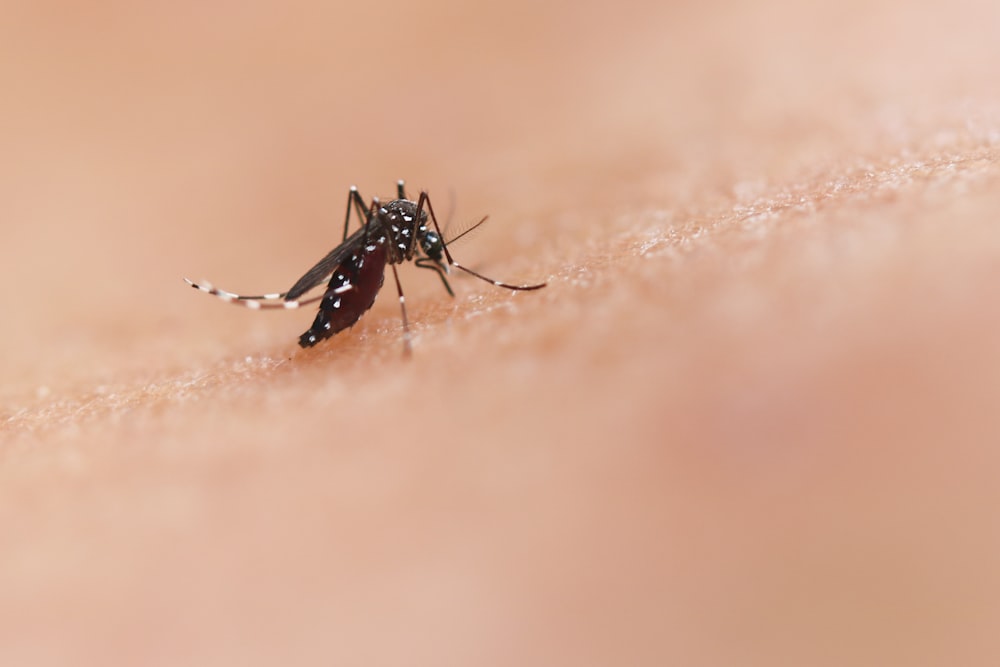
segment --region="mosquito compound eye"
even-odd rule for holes
[[[421,241],[421,245],[424,252],[427,256],[433,259],[441,259],[443,251],[443,244],[441,239],[437,232],[432,231],[428,231],[423,237]]]

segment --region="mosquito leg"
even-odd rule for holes
[[[270,309],[295,309],[315,302],[323,297],[319,297],[303,300],[281,301],[287,293],[277,293],[251,296],[241,295],[217,288],[206,282],[196,283],[184,277],[185,282],[196,289],[218,298],[223,301],[236,304],[253,310]],[[277,301],[277,303],[261,303],[265,301]]]
[[[428,211],[434,227],[443,242],[444,236],[439,226],[427,191],[422,191],[418,201],[417,212],[417,219],[418,221],[425,205]],[[442,245],[449,265],[454,263],[448,250],[447,245]]]
[[[418,202],[416,212],[416,220],[419,225],[425,205],[426,206],[437,232],[442,239],[444,238],[439,227],[431,205],[428,193],[426,190],[421,192]],[[417,235],[415,234],[411,240],[410,255],[414,249]],[[447,247],[444,246],[445,253],[447,254]],[[450,265],[451,261],[450,255],[448,258]]]
[[[444,270],[433,260],[425,257],[422,257],[415,260],[415,265],[419,267],[434,270],[438,275],[442,281],[445,288],[451,297],[455,298],[455,295],[447,280]]]
[[[401,179],[397,181],[397,189],[398,199],[407,199],[405,192],[405,181]]]
[[[461,265],[454,260],[450,254],[447,243],[442,243],[445,256],[449,265],[453,266],[495,286],[517,291],[528,291],[540,289],[546,286],[546,283],[522,286],[508,284],[485,276]],[[431,203],[428,195],[425,190],[421,194],[418,204],[417,212],[418,218],[425,203],[437,233],[444,239]],[[487,220],[484,217],[481,221],[458,237],[460,237],[483,224]]]
[[[347,203],[343,236],[343,241],[347,240],[349,228],[349,221],[352,205],[354,206],[361,225],[364,225],[366,221],[364,217],[364,213],[368,208],[364,201],[363,197],[359,193],[357,187],[352,185],[350,189]]]
[[[547,283],[534,284],[530,285],[514,285],[495,280],[474,271],[453,261],[451,261],[452,266],[461,270],[495,286],[515,291],[529,291],[541,289],[547,285]]]
[[[412,351],[411,337],[405,303],[405,298],[398,274],[395,264],[391,264],[398,295],[401,312],[403,326],[404,356],[409,356]]]
[[[364,230],[363,243],[363,247],[368,245],[368,235],[371,223],[375,219],[376,213],[381,206],[379,198],[375,197],[373,199],[366,218],[361,223]]]
[[[276,303],[262,303],[258,301],[247,301],[240,304],[252,310],[292,310],[315,303],[323,299],[323,295],[319,295],[310,298],[302,300],[284,301]]]
[[[187,284],[198,290],[217,297],[223,300],[230,301],[259,300],[279,300],[284,298],[287,293],[274,293],[259,295],[241,295],[224,290],[216,287],[207,282],[196,283],[185,277],[184,280]]]

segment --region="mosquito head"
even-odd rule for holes
[[[445,261],[444,248],[444,242],[440,235],[434,230],[428,230],[421,235],[419,239],[422,252],[425,256],[436,264],[446,273],[450,273],[450,269],[449,264]]]
[[[443,258],[443,254],[444,244],[439,234],[436,231],[430,230],[423,234],[420,240],[421,248],[426,256],[435,261],[441,262]]]

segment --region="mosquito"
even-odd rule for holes
[[[319,301],[319,309],[312,326],[299,337],[299,345],[307,349],[355,324],[372,306],[383,284],[386,264],[392,269],[401,310],[405,355],[411,352],[411,338],[404,294],[395,265],[412,260],[418,267],[436,271],[450,297],[455,297],[447,278],[453,267],[500,288],[516,291],[531,291],[543,288],[547,284],[513,285],[487,277],[456,262],[447,246],[486,223],[487,216],[446,243],[438,224],[428,192],[422,191],[416,203],[406,197],[404,181],[397,181],[397,198],[384,204],[376,197],[368,205],[355,186],[349,189],[342,242],[311,268],[286,292],[250,296],[237,294],[215,287],[207,282],[199,283],[184,279],[190,286],[225,301],[253,309],[295,309]],[[362,224],[353,234],[348,235],[352,209]],[[326,289],[322,295],[303,299],[308,293],[325,283]],[[428,213],[433,227],[428,226]]]

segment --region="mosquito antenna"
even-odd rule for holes
[[[451,244],[456,242],[467,235],[473,232],[481,226],[487,221],[489,216],[487,215],[477,222],[464,229],[455,236],[443,242],[446,244]]]
[[[444,233],[448,232],[452,226],[453,218],[456,208],[457,197],[454,188],[449,188],[449,207],[445,217]]]

